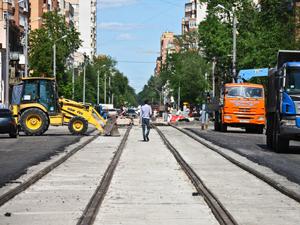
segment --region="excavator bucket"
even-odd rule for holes
[[[116,136],[114,137],[120,136],[120,133],[118,129],[117,122],[117,117],[113,117],[108,119],[104,128],[104,135],[107,136]]]

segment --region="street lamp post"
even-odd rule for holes
[[[107,92],[106,89],[106,81],[107,77],[105,76],[107,76],[105,72],[104,77],[104,103],[105,105],[107,103],[106,99],[107,101],[106,92]]]
[[[99,105],[99,82],[100,76],[99,78],[100,74],[98,69],[97,74],[97,105]]]
[[[74,101],[75,95],[75,69],[74,64],[73,62],[72,73],[72,98]]]
[[[83,74],[84,72],[83,77],[83,102],[85,105],[86,99],[86,66],[88,58],[88,57],[84,52],[84,62],[83,67],[84,65],[83,70]]]
[[[29,27],[28,18],[26,17],[24,30],[25,34],[25,38],[24,53],[25,58],[24,77],[28,77],[28,67],[29,63],[28,54],[28,43]],[[31,20],[31,23],[37,21],[41,20],[43,18],[39,17],[37,19],[33,20]]]
[[[5,18],[6,24],[6,77],[4,89],[4,96],[5,100],[4,102],[7,108],[8,106],[9,108],[9,73],[10,55],[10,46],[9,41],[10,43],[9,37],[10,27],[9,20],[9,15],[7,14]]]
[[[84,68],[83,73],[84,71],[83,78],[83,102],[85,105],[86,95],[86,66],[84,61]]]
[[[234,10],[233,11],[233,59],[232,63],[233,69],[233,78],[236,83],[237,76],[236,69],[236,59],[237,56],[236,52],[237,54],[236,45],[236,40],[237,26],[236,28],[237,22],[237,18],[236,18]]]
[[[235,12],[235,10],[233,7],[231,11],[226,8],[222,5],[221,6],[220,4],[216,6],[216,8],[220,8],[230,13],[232,13],[233,17],[233,47],[232,52],[233,50],[232,66],[233,82],[236,82],[237,76],[236,68],[237,54],[237,49],[236,42],[237,36],[236,38],[237,30],[237,20]]]
[[[212,96],[214,99],[215,95],[215,69],[216,65],[217,61],[216,63],[216,59],[214,56],[213,60],[212,69]]]
[[[111,104],[111,76],[109,76],[109,104]]]
[[[28,18],[26,18],[25,23],[25,46],[24,50],[25,60],[25,66],[24,70],[25,70],[24,76],[27,77],[28,77]]]
[[[53,73],[55,80],[56,78],[56,43],[61,40],[66,38],[68,36],[66,35],[65,35],[60,38],[54,41],[53,48]]]

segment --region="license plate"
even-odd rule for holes
[[[249,123],[251,121],[247,120],[243,119],[245,120],[240,120],[240,123]]]

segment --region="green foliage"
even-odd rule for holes
[[[98,73],[99,70],[99,102],[104,104],[105,77],[106,79],[106,85],[107,101],[108,103],[109,93],[113,94],[114,106],[118,108],[122,106],[136,106],[137,102],[136,95],[134,89],[129,85],[128,78],[115,68],[116,62],[109,57],[97,57],[99,58],[94,58],[93,62],[88,62],[86,69],[86,101],[93,104],[97,104],[97,93]],[[75,97],[74,95],[76,101],[82,101],[83,95],[83,71],[81,71],[77,77],[75,81]],[[111,92],[109,90],[109,77],[111,77]]]
[[[29,54],[29,58],[30,68],[33,72],[32,76],[38,76],[53,77],[53,46],[56,42],[56,62],[57,68],[56,68],[58,84],[60,88],[60,94],[68,96],[70,95],[70,74],[65,74],[66,68],[66,61],[70,54],[74,52],[80,47],[81,41],[79,38],[79,34],[74,27],[69,27],[66,23],[64,17],[60,15],[56,12],[48,12],[43,14],[43,26],[39,29],[37,29],[31,32],[29,38],[30,49]],[[64,36],[66,34],[66,38],[58,40]]]
[[[167,64],[163,67],[161,73],[157,76],[152,76],[144,87],[143,91],[138,94],[140,104],[143,100],[148,99],[154,103],[158,103],[160,99],[161,90],[163,86],[167,85],[171,92],[170,95],[177,98],[179,86],[181,90],[181,103],[186,101],[195,104],[201,103],[205,96],[205,92],[209,90],[209,85],[205,77],[209,75],[210,66],[205,59],[201,56],[195,51],[187,51],[183,50],[183,51],[169,55],[167,60]]]
[[[208,6],[208,15],[206,20],[199,25],[199,34],[200,44],[206,57],[210,62],[215,56],[217,60],[217,70],[220,76],[222,72],[229,74],[232,68],[231,64],[232,46],[232,24],[233,14],[217,6],[218,4],[222,5],[231,12],[233,8],[238,21],[237,31],[238,29],[237,42],[237,69],[269,67],[275,65],[277,52],[280,49],[295,49],[296,45],[293,34],[294,30],[293,18],[293,14],[289,7],[288,1],[276,0],[264,0],[260,1],[260,8],[256,7],[250,0],[236,0],[232,1],[220,0],[207,0]]]
[[[147,83],[144,87],[142,91],[138,94],[138,100],[139,104],[142,104],[145,100],[149,100],[152,104],[160,104],[162,103],[162,99],[161,95],[163,83],[162,82],[161,76],[151,76]]]
[[[169,83],[169,87],[172,91],[173,96],[177,96],[178,90],[180,86],[181,92],[181,98],[182,102],[189,102],[195,104],[201,103],[204,97],[205,92],[209,90],[209,85],[206,79],[209,75],[210,66],[205,59],[201,56],[195,51],[185,51],[170,55],[168,62],[161,75],[164,84],[168,79]]]

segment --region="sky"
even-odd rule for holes
[[[160,45],[160,38],[163,32],[167,31],[171,31],[177,34],[181,34],[181,21],[184,15],[184,4],[189,0],[98,0],[97,7],[97,54],[103,54],[108,55],[117,61],[117,68],[128,77],[130,85],[135,89],[137,93],[141,91],[154,71],[156,59],[159,55]]]

